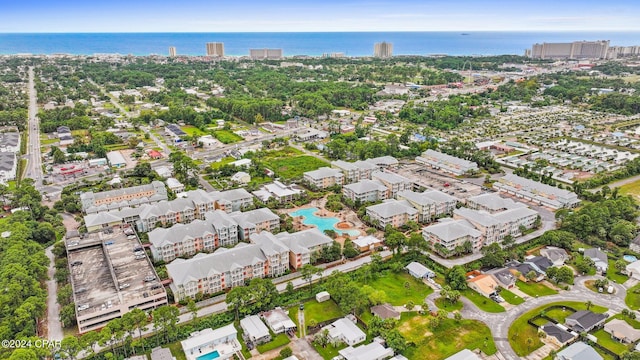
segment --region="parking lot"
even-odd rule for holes
[[[397,173],[408,178],[421,187],[436,189],[463,200],[483,193],[482,187],[435,170],[421,164],[413,163],[401,165]]]

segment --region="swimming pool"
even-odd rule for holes
[[[195,359],[199,360],[210,360],[218,358],[220,356],[217,350],[214,350],[214,351],[200,356]]]
[[[335,217],[319,217],[314,214],[320,209],[316,208],[304,208],[291,213],[290,214],[291,217],[303,216],[303,224],[316,226],[319,230],[323,232],[326,230],[332,230],[339,234],[346,234],[350,236],[356,236],[360,235],[360,230],[338,230],[335,226],[339,221],[339,219]]]
[[[624,255],[623,258],[626,261],[632,263],[630,262],[634,262],[638,260],[637,259],[635,256],[631,255]]]

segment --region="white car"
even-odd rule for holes
[[[88,304],[84,304],[78,307],[78,311],[81,311],[89,309],[90,306]]]

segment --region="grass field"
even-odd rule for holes
[[[330,164],[313,156],[305,155],[271,159],[265,161],[265,165],[275,172],[276,176],[287,179],[301,178],[304,172],[315,170],[321,167],[328,166]]]
[[[400,306],[404,305],[411,301],[416,305],[422,305],[426,297],[433,292],[433,289],[413,277],[407,273],[403,272],[399,273],[388,272],[383,274],[367,285],[368,285],[375,289],[382,289],[386,294],[387,299],[390,304]],[[405,283],[409,283],[409,288],[405,288]]]
[[[506,289],[501,289],[500,294],[501,297],[505,299],[506,302],[513,305],[518,305],[524,303],[525,300],[519,296],[516,295],[510,291]]]
[[[414,360],[435,360],[447,358],[465,348],[470,349],[480,348],[486,354],[494,354],[497,350],[493,341],[490,330],[487,326],[480,322],[472,320],[466,320],[456,321],[452,319],[445,319],[437,329],[431,329],[429,325],[430,315],[414,315],[410,317],[403,315],[399,324],[398,329],[408,342],[412,342],[416,345],[411,347],[403,354],[408,358]]]
[[[347,345],[343,343],[341,343],[338,347],[334,347],[330,344],[329,344],[324,348],[319,346],[313,345],[313,346],[323,359],[328,360],[330,360],[337,356],[338,356],[338,351],[343,349],[347,347]]]
[[[228,144],[237,142],[242,140],[244,139],[240,136],[230,131],[226,130],[216,130],[218,131],[214,131],[214,136],[221,142],[225,144]]]
[[[640,284],[637,284],[627,290],[627,294],[625,298],[625,302],[630,309],[636,310],[640,309]]]
[[[611,335],[605,332],[604,328],[592,333],[592,334],[598,338],[598,344],[599,344],[619,355],[630,350],[628,345],[623,344],[611,338]]]
[[[461,291],[462,295],[474,303],[477,307],[486,312],[495,313],[503,312],[505,311],[504,307],[503,307],[494,301],[488,298],[483,296],[477,292],[471,289],[465,289],[467,290]]]
[[[172,343],[164,347],[168,347],[170,349],[171,353],[176,360],[186,360],[186,356],[183,352],[181,343],[178,341],[173,343]]]
[[[293,306],[288,310],[288,314],[291,320],[295,323],[297,329],[297,336],[300,337],[301,337],[301,330],[299,325],[298,316],[298,308],[297,306]]]
[[[264,344],[258,345],[257,348],[258,352],[262,354],[266,352],[280,347],[285,345],[289,343],[290,341],[289,337],[284,333],[280,333],[282,334],[279,334],[269,342]]]
[[[540,283],[528,282],[528,283],[518,280],[516,284],[519,289],[526,294],[532,297],[546,296],[551,295],[557,294],[557,291],[550,288]]]
[[[636,200],[640,200],[640,180],[627,184],[624,185],[619,188],[619,193],[623,195],[632,195]]]
[[[304,303],[305,308],[304,309],[305,320],[307,328],[312,322],[312,321],[318,324],[322,322],[334,319],[341,317],[343,313],[338,306],[333,300],[329,300],[321,303],[319,303],[315,300],[312,300]]]
[[[608,259],[608,267],[607,271],[606,276],[609,280],[613,281],[619,284],[623,284],[624,282],[628,280],[628,276],[618,273],[615,267],[615,260],[611,259]]]
[[[435,304],[439,309],[443,309],[449,312],[458,311],[456,310],[461,310],[463,306],[462,302],[458,300],[454,303],[452,303],[446,299],[442,297],[435,299]]]
[[[182,126],[181,129],[190,136],[197,136],[208,135],[205,132],[195,127],[190,125],[185,125],[187,126]]]
[[[546,310],[553,305],[568,306],[576,310],[586,310],[586,303],[582,302],[557,302],[544,305],[528,312],[524,314],[514,321],[509,329],[508,334],[509,343],[518,356],[526,356],[543,345],[538,336],[537,329],[526,322],[537,315],[544,311],[550,317],[558,317],[563,319],[568,315],[568,311],[552,309]],[[593,305],[590,310],[597,313],[604,313],[607,309],[601,306]],[[527,339],[531,339],[531,343],[527,344]]]

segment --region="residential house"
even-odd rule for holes
[[[322,167],[316,170],[305,172],[303,175],[304,180],[308,183],[316,188],[320,189],[324,189],[332,186],[337,185],[341,186],[344,181],[344,176],[341,170],[326,167]]]
[[[464,349],[459,352],[445,359],[446,360],[482,360],[482,358],[475,353],[468,349]]]
[[[241,351],[241,346],[237,339],[237,331],[232,323],[215,330],[208,328],[192,333],[190,337],[180,342],[187,360],[195,360],[209,354],[217,353],[217,359],[224,360],[231,359],[237,353]]]
[[[409,179],[405,177],[391,172],[383,171],[375,171],[371,173],[371,179],[378,181],[387,187],[387,194],[386,198],[391,199],[396,197],[399,192],[407,190],[411,190],[413,186],[413,182]]]
[[[370,235],[362,237],[363,236],[359,237],[353,240],[352,241],[356,248],[361,252],[372,251],[378,247],[382,246],[382,240]]]
[[[452,214],[456,207],[458,199],[440,191],[431,189],[420,193],[408,190],[398,192],[397,197],[398,200],[405,200],[411,204],[418,212],[418,222],[428,222],[436,218],[446,214]]]
[[[579,341],[574,343],[568,347],[558,352],[556,356],[555,360],[603,360],[603,357],[595,350],[590,346],[583,342]]]
[[[239,171],[231,176],[230,179],[233,182],[240,184],[247,184],[251,181],[251,177],[248,173],[243,171]]]
[[[511,289],[515,286],[517,279],[515,275],[507,268],[500,268],[498,269],[494,269],[486,273],[493,276],[497,283],[503,288],[507,289]]]
[[[629,247],[630,250],[637,253],[640,253],[640,235],[638,235],[630,242]]]
[[[551,340],[553,342],[557,345],[561,347],[572,341],[577,338],[578,334],[574,332],[569,331],[566,327],[560,324],[555,324],[551,322],[547,322],[546,324],[538,328],[538,332],[543,332],[547,335],[547,339]]]
[[[594,262],[596,269],[599,273],[606,273],[608,268],[608,259],[607,255],[603,251],[598,248],[590,248],[584,250],[583,256],[590,258]]]
[[[385,360],[390,358],[394,355],[394,351],[390,348],[386,348],[379,343],[374,341],[368,344],[359,346],[354,348],[350,346],[346,348],[338,351],[339,355],[345,360]]]
[[[372,306],[370,309],[372,315],[376,316],[383,320],[390,319],[400,320],[400,313],[390,304],[386,303],[381,305]]]
[[[486,274],[479,274],[481,275],[476,275],[467,280],[468,286],[482,295],[489,298],[490,297],[496,295],[498,290],[499,290],[499,286],[495,279],[491,276]]]
[[[343,186],[342,191],[343,196],[349,199],[355,203],[375,202],[387,199],[387,187],[377,180],[361,180],[361,181],[346,185]]]
[[[175,178],[170,177],[172,178],[169,178],[165,181],[167,185],[168,188],[175,193],[179,193],[184,191],[185,187],[182,183]]]
[[[372,223],[379,228],[383,229],[388,225],[389,225],[395,228],[399,227],[410,221],[418,222],[418,215],[417,210],[410,205],[407,201],[401,200],[403,201],[389,199],[380,204],[370,206],[366,208],[366,214]]]
[[[172,354],[170,349],[166,348],[163,348],[158,346],[158,347],[153,348],[150,354],[150,356],[151,360],[175,360],[175,358]],[[147,360],[147,356],[142,356],[141,360]],[[130,357],[129,359],[133,360],[135,360]]]
[[[286,311],[279,307],[277,307],[274,309],[269,311],[263,312],[261,316],[265,321],[270,330],[277,334],[284,333],[288,333],[295,330],[297,327],[295,323],[291,319]]]
[[[569,254],[564,249],[551,246],[547,246],[547,247],[540,249],[540,255],[545,257],[550,260],[553,266],[557,267],[564,266],[565,262],[569,260]]]
[[[431,270],[420,263],[415,261],[410,263],[404,268],[408,270],[409,274],[418,279],[422,279],[431,278],[435,277],[436,273]]]
[[[453,252],[457,246],[463,246],[465,242],[469,241],[472,245],[473,251],[479,251],[483,243],[483,237],[481,232],[475,229],[473,225],[466,220],[454,220],[450,218],[448,219],[443,219],[437,223],[423,228],[422,234],[424,239],[433,246],[437,247],[439,246],[446,250],[446,254],[441,253],[444,257],[449,253]]]
[[[604,331],[610,334],[613,339],[620,342],[628,344],[634,343],[640,339],[640,330],[636,329],[628,324],[626,321],[619,319],[614,319],[604,324]]]
[[[312,254],[317,253],[325,246],[329,246],[334,242],[331,238],[321,232],[316,228],[309,229],[290,234],[290,233],[283,232],[276,235],[276,238],[282,242],[289,250],[289,263],[292,269],[300,269],[303,265],[311,263]]]
[[[356,326],[355,322],[347,318],[341,318],[322,328],[322,331],[328,330],[328,335],[331,343],[335,344],[344,343],[351,346],[361,343],[366,339],[366,335],[360,328]]]
[[[260,318],[259,316],[255,315],[250,315],[240,320],[240,325],[243,331],[243,339],[251,344],[256,345],[268,342],[271,340],[271,336],[267,327]]]
[[[478,171],[478,167],[476,163],[462,159],[430,149],[422,153],[421,157],[416,157],[416,162],[430,166],[433,168],[437,169],[457,175],[462,175],[466,173]]]
[[[546,272],[548,268],[553,266],[553,263],[547,258],[543,256],[528,256],[530,257],[526,257],[524,262],[525,264],[529,264],[537,273],[542,274],[546,274]]]
[[[0,152],[0,183],[7,185],[9,181],[16,179],[17,163],[16,153],[12,152]]]
[[[589,332],[594,329],[602,326],[607,318],[607,315],[595,313],[591,311],[587,310],[579,310],[565,318],[565,324],[574,331],[580,333],[585,332]]]
[[[238,224],[239,232],[239,238],[244,241],[249,239],[251,235],[262,231],[277,232],[280,227],[280,217],[267,208],[262,208],[244,212],[233,212],[228,215]]]
[[[639,260],[637,261],[636,261],[626,265],[626,269],[628,276],[634,279],[639,280],[640,280],[640,260]]]

